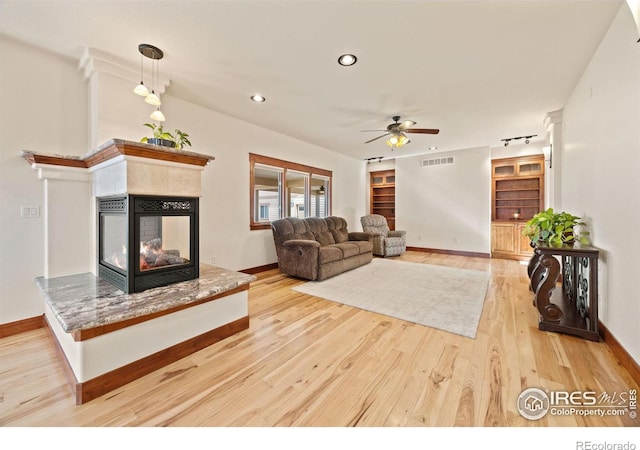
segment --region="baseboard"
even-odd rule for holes
[[[605,343],[606,343],[614,355],[619,361],[621,366],[626,369],[635,382],[640,385],[640,366],[619,342],[600,320],[598,324],[600,334]]]
[[[450,255],[463,256],[483,258],[490,258],[490,253],[471,252],[451,250],[437,249],[417,247],[409,247],[405,248],[409,251],[425,252],[430,253],[446,254]]]
[[[273,263],[255,267],[246,269],[240,270],[241,273],[250,274],[252,275],[255,274],[278,268],[278,263],[276,262],[277,263]]]
[[[21,320],[0,325],[0,338],[8,337],[19,334],[25,332],[35,330],[44,327],[44,315],[40,315],[35,317]]]
[[[65,354],[52,330],[47,326],[50,336],[53,341],[63,367],[63,371],[75,400],[75,405],[81,405],[127,384],[152,372],[170,364],[226,338],[249,328],[249,315],[239,319],[145,357],[84,382],[78,382]]]

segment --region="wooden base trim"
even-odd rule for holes
[[[34,330],[39,329],[45,326],[44,319],[44,315],[43,315],[21,320],[0,325],[0,338],[8,337],[19,334],[25,332]]]
[[[54,341],[63,366],[63,370],[75,399],[76,405],[80,405],[88,402],[150,373],[224,339],[249,328],[249,315],[239,319],[155,353],[82,383],[78,382],[64,353],[52,330],[47,326],[50,335]]]
[[[410,251],[414,251],[432,253],[454,255],[459,256],[463,256],[483,258],[491,258],[489,253],[472,252],[449,250],[437,249],[417,247],[409,247],[405,248]]]
[[[236,293],[248,290],[250,286],[249,284],[244,284],[225,292],[201,299],[191,303],[177,306],[172,308],[114,323],[93,328],[74,331],[70,333],[76,342],[90,339],[120,329],[129,327],[133,325],[147,321],[185,309],[190,308],[208,302],[217,300]]]
[[[640,366],[613,335],[601,321],[598,322],[600,335],[620,363],[622,367],[624,367],[636,383],[640,384]]]
[[[274,269],[276,269],[279,267],[277,262],[273,263],[255,267],[242,270],[240,270],[240,272],[253,275],[259,273]]]

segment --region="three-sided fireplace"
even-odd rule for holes
[[[98,225],[98,275],[125,292],[133,293],[192,279],[199,278],[198,243],[198,197],[188,197],[120,195],[97,198]]]

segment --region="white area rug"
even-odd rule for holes
[[[378,258],[374,258],[371,263],[322,281],[311,281],[293,289],[299,292],[415,323],[468,337],[475,338],[478,325],[482,310],[490,276],[488,272],[461,269]]]

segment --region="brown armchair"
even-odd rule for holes
[[[379,256],[387,257],[400,255],[406,252],[406,231],[390,230],[385,217],[377,214],[373,214],[361,217],[361,222],[363,231],[372,235],[371,241],[373,245],[373,254]]]

